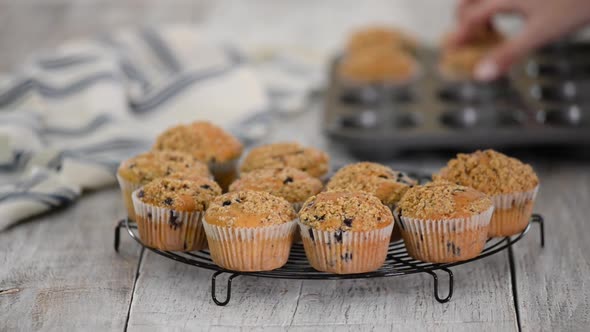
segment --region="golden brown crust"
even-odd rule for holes
[[[374,47],[383,47],[400,48],[409,51],[414,51],[416,47],[416,41],[406,33],[386,26],[376,25],[362,28],[353,32],[349,38],[346,48],[347,52],[352,53],[365,50]]]
[[[233,136],[219,127],[204,121],[200,121],[185,125],[179,125],[168,129],[158,136],[152,150],[170,150],[181,151],[192,154],[196,158],[201,161],[208,163],[222,163],[239,158],[242,152],[243,148],[242,144]]]
[[[240,171],[244,173],[258,169],[292,167],[308,173],[312,176],[319,178],[328,172],[329,162],[329,158],[326,153],[317,149],[310,147],[304,147],[297,143],[290,142],[284,143],[277,143],[260,146],[252,149],[245,158],[241,166]]]
[[[273,169],[261,169],[242,174],[242,176],[231,185],[229,189],[230,192],[247,190],[268,192],[273,195],[284,198],[291,203],[302,203],[308,198],[316,194],[321,191],[323,186],[321,181],[302,171],[291,167]]]
[[[411,187],[417,184],[417,182],[401,172],[395,171],[388,167],[380,164],[369,162],[360,162],[353,164],[347,165],[336,172],[332,177],[326,186],[326,190],[331,191],[335,191],[366,192],[374,195],[381,200],[383,204],[390,206],[398,202],[406,191]]]
[[[118,175],[127,181],[138,184],[145,184],[157,178],[171,175],[175,173],[181,173],[186,177],[210,177],[211,175],[206,164],[201,162],[189,154],[178,151],[150,151],[126,160],[121,163],[118,169]]]
[[[230,192],[216,198],[210,205],[206,212],[205,219],[207,223],[220,226],[233,227],[243,227],[248,228],[269,226],[286,223],[295,219],[296,215],[291,204],[284,199],[265,192],[251,191],[239,191],[237,192]]]
[[[351,82],[360,83],[405,83],[412,79],[417,73],[417,64],[414,58],[402,50],[383,47],[379,48],[375,47],[353,53],[347,54],[338,65],[337,69],[340,77]]]
[[[454,184],[446,181],[440,181],[426,184],[409,189],[402,198],[398,205],[398,213],[405,217],[428,220],[442,220],[460,218],[466,218],[483,212],[489,209],[492,205],[491,200],[484,194],[471,188]]]
[[[221,195],[221,189],[216,182],[208,178],[202,177],[189,180],[183,180],[166,177],[157,179],[143,186],[137,193],[137,197],[143,202],[150,205],[177,211],[205,211],[210,201],[215,197]]]
[[[458,154],[456,158],[449,161],[446,167],[433,177],[436,180],[445,180],[474,188],[486,194],[491,195],[513,193],[530,191],[540,184],[537,176],[530,165],[525,164],[514,158],[509,157],[493,150],[478,151],[470,154]]]
[[[308,199],[304,204],[299,216],[301,223],[313,228],[325,231],[365,231],[383,228],[389,226],[393,221],[393,217],[391,211],[386,207],[373,195],[362,192],[341,192],[334,191],[330,192],[323,192]]]

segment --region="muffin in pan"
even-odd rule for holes
[[[391,234],[394,223],[391,211],[380,202],[378,198],[370,194],[362,192],[323,192],[307,200],[299,213],[299,220],[300,232],[307,258],[315,269],[320,271],[339,274],[363,273],[376,270],[382,266],[386,258]]]
[[[246,173],[257,169],[290,167],[298,169],[314,177],[319,178],[327,174],[329,167],[329,156],[324,152],[312,147],[306,147],[294,142],[285,142],[281,143],[276,143],[259,146],[254,148],[246,155],[240,168],[241,173]]]
[[[180,151],[151,151],[133,157],[122,162],[119,167],[116,176],[121,189],[124,202],[127,209],[129,218],[135,221],[135,214],[131,197],[133,191],[155,179],[167,176],[181,177],[211,177],[208,167],[191,155]]]
[[[318,179],[313,177],[307,173],[291,167],[259,169],[241,175],[240,178],[230,185],[229,191],[232,192],[250,190],[267,192],[273,195],[283,198],[293,205],[296,212],[300,210],[301,206],[305,200],[321,191],[323,187],[322,182]]]
[[[446,181],[440,181],[414,187],[408,190],[399,203],[394,213],[400,226],[405,245],[410,256],[421,261],[436,263],[451,263],[470,259],[479,255],[485,246],[490,221],[494,208],[490,199],[486,195],[471,188],[457,185]]]
[[[197,159],[207,164],[216,180],[224,190],[228,188],[229,184],[237,177],[236,165],[243,151],[243,147],[239,140],[224,130],[208,122],[202,121],[198,121],[190,124],[174,126],[168,129],[158,136],[152,150],[169,150],[186,152],[192,155]]]
[[[403,195],[408,189],[417,184],[417,181],[411,178],[402,172],[395,171],[388,167],[377,163],[369,162],[360,162],[345,166],[338,170],[331,178],[326,187],[326,191],[335,191],[366,192],[375,196],[385,205],[393,211]],[[401,239],[401,234],[398,227],[394,227],[392,235],[392,241]]]
[[[237,271],[267,271],[281,267],[287,262],[296,227],[296,214],[291,205],[284,199],[265,192],[249,191],[239,191],[225,194],[216,198],[211,204],[207,211],[203,221],[208,241],[212,259],[218,265],[226,269]]]
[[[344,86],[349,87],[353,87],[371,84],[376,85],[395,87],[401,87],[406,86],[418,77],[420,71],[419,66],[414,57],[402,50],[384,47],[374,47],[357,52],[346,54],[340,61],[337,66],[337,75]]]
[[[467,154],[458,154],[456,158],[449,161],[447,165],[439,173],[434,175],[434,180],[444,180],[471,187],[490,196],[495,207],[489,231],[489,236],[493,237],[514,235],[524,230],[528,224],[531,216],[534,203],[539,186],[539,180],[531,166],[493,150],[485,150]]]
[[[214,180],[204,177],[194,177],[189,180],[185,180],[169,177],[157,179],[134,191],[132,195],[140,239],[144,245],[161,250],[180,251],[188,251],[199,250],[207,248],[207,243],[201,220],[210,202],[217,196],[221,194],[221,189]]]
[[[346,51],[349,53],[354,53],[376,47],[386,47],[404,50],[408,52],[415,52],[417,45],[415,39],[408,34],[398,29],[382,25],[372,25],[354,31],[349,38],[346,47]]]

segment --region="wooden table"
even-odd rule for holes
[[[535,211],[546,216],[546,248],[540,249],[536,228],[514,247],[516,284],[511,278],[507,253],[503,252],[472,264],[454,268],[455,280],[454,298],[448,303],[440,304],[432,297],[432,279],[426,275],[368,280],[330,281],[275,280],[241,277],[234,284],[232,301],[225,307],[216,306],[210,299],[210,272],[171,261],[147,251],[141,256],[138,246],[124,235],[119,254],[113,250],[113,230],[116,220],[125,215],[118,191],[113,188],[87,194],[74,206],[26,222],[0,234],[0,331],[15,330],[200,330],[224,331],[245,329],[310,331],[315,330],[417,330],[490,331],[518,329],[518,317],[523,331],[587,330],[590,323],[590,261],[587,256],[590,251],[590,160],[586,158],[524,155],[540,174],[542,185]],[[27,1],[11,2],[0,0],[0,69],[7,69],[37,46],[48,46],[66,37],[95,32],[116,25],[184,20],[201,22],[219,35],[223,35],[221,26],[237,16],[244,5],[216,6],[207,1],[169,1],[164,2],[116,1]],[[320,135],[318,111],[312,111],[290,118],[279,118],[269,141],[294,139],[330,150],[337,165],[353,159]],[[429,171],[441,166],[446,157],[439,155],[417,155],[396,158],[388,163],[396,167],[412,167]],[[269,15],[273,13],[291,13],[285,20],[290,24],[307,16],[290,12],[300,7],[291,4],[257,1],[248,5]],[[404,1],[376,1],[376,10],[362,12],[368,19],[381,17],[381,8],[392,9]],[[329,12],[329,5],[304,4],[309,13]],[[253,24],[245,33],[251,39],[264,26]],[[281,26],[277,29],[297,39],[298,31]],[[346,21],[347,16],[337,11],[335,21]],[[363,22],[350,13],[350,22]],[[321,28],[321,24],[311,19],[312,27]],[[259,32],[271,41],[278,37]],[[340,30],[332,29],[333,36],[339,36]]]

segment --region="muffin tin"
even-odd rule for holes
[[[590,145],[590,85],[590,42],[560,42],[541,50],[512,72],[509,77],[490,83],[480,83],[472,81],[450,81],[440,77],[436,68],[438,59],[437,51],[430,49],[419,49],[416,56],[422,68],[420,78],[403,86],[370,85],[350,86],[340,81],[335,69],[342,56],[336,57],[331,67],[329,85],[326,95],[323,123],[324,132],[337,143],[343,145],[353,151],[375,157],[405,150],[459,149],[494,148],[555,145]]]

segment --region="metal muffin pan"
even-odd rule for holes
[[[333,62],[324,108],[323,127],[325,133],[336,143],[341,144],[355,152],[382,156],[397,151],[444,149],[464,150],[468,149],[558,145],[590,145],[590,43],[561,43],[541,50],[512,72],[508,77],[488,84],[469,81],[451,81],[441,78],[436,69],[438,57],[435,50],[425,49],[417,51],[417,59],[421,66],[421,77],[403,86],[369,85],[351,86],[340,81],[335,69],[341,57],[337,57]]]

